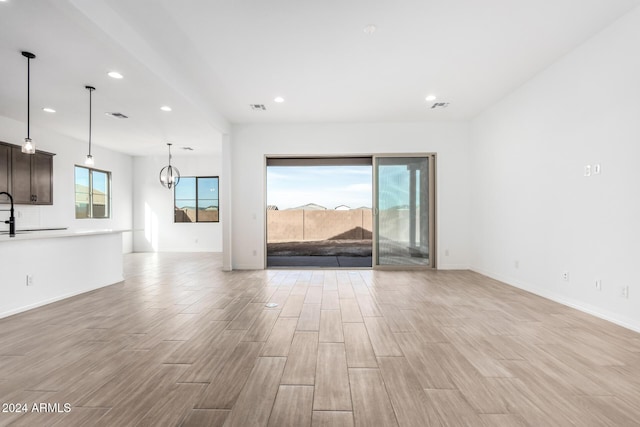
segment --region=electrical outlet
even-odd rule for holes
[[[569,279],[569,272],[567,271],[565,271],[561,273],[561,276],[562,280],[567,281],[568,283]]]
[[[584,168],[584,176],[587,177],[591,176],[592,170],[591,165],[586,165]]]
[[[27,274],[26,279],[26,286],[32,286],[34,283],[33,279],[33,275],[29,274]]]
[[[599,280],[595,280],[595,286],[596,290],[601,291],[602,289],[602,284],[601,280],[597,279]]]
[[[620,290],[620,296],[623,298],[628,298],[629,294],[629,287],[627,286],[622,286]]]

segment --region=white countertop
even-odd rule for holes
[[[68,237],[78,237],[121,233],[133,230],[121,229],[59,229],[57,230],[43,230],[23,231],[17,230],[15,237],[10,237],[9,234],[0,234],[0,243],[4,242],[29,240]]]

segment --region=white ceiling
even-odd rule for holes
[[[165,141],[196,148],[195,155],[214,151],[221,134],[233,123],[382,122],[445,120],[469,120],[572,49],[640,4],[640,0],[391,0],[243,0],[8,0],[0,3],[0,115],[24,121],[26,117],[26,60],[19,52],[26,49],[38,55],[32,62],[32,124],[86,141],[88,133],[88,93],[83,86],[94,85],[94,143],[134,155],[166,153]],[[432,93],[451,105],[447,109],[431,110],[425,96]],[[107,111],[122,112],[131,118],[122,121],[103,115]],[[126,78],[114,81],[105,73],[118,69]],[[248,104],[266,104],[267,111],[252,111]],[[372,35],[362,31],[370,23],[378,28]],[[58,111],[47,115],[40,109],[48,105]],[[161,112],[159,106],[167,104],[174,109],[169,113]],[[286,98],[283,104],[272,102],[277,95]]]

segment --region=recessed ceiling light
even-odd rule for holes
[[[42,110],[48,113],[55,113],[56,111],[55,109],[47,107],[43,107],[45,108],[42,108]],[[5,0],[0,0],[0,1],[4,1]]]
[[[274,102],[279,103],[280,103],[284,102],[284,98],[279,96],[274,99]]]
[[[377,29],[376,25],[370,24],[366,26],[365,26],[363,30],[365,33],[370,35],[374,33]]]
[[[108,76],[115,79],[122,79],[123,77],[124,76],[120,73],[116,71],[112,71],[108,73]]]
[[[163,111],[168,112],[172,111],[172,108],[168,106],[162,106],[160,109]]]
[[[436,100],[438,98],[435,95],[431,94],[429,95],[425,98],[428,102]]]

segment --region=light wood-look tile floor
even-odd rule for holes
[[[70,413],[0,413],[0,425],[39,426],[409,426],[640,426],[640,334],[467,271],[394,272],[332,270],[221,272],[219,256],[208,254],[132,254],[125,257],[126,281],[15,316],[0,320],[0,403],[26,403],[30,412],[34,403],[71,404]],[[278,308],[265,308],[267,302],[279,303]]]

